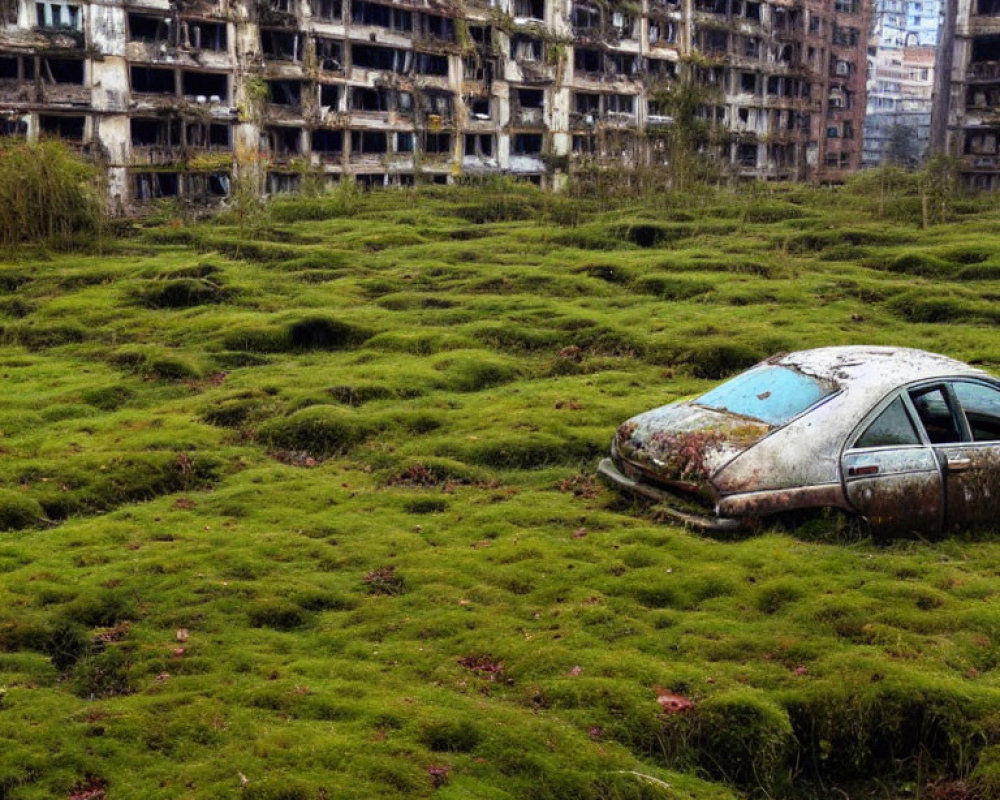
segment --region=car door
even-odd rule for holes
[[[841,465],[846,497],[855,509],[866,518],[876,536],[927,536],[939,533],[943,519],[943,481],[940,466],[932,447],[915,421],[905,392],[898,392],[891,396],[873,411],[859,427],[842,454]]]
[[[996,526],[1000,509],[1000,389],[986,381],[954,380],[947,387],[956,411],[963,441],[934,445],[944,472],[945,488],[945,511],[946,527],[953,531]]]

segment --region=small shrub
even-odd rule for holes
[[[124,648],[120,646],[110,646],[80,660],[73,668],[72,681],[73,692],[78,696],[84,698],[105,698],[129,694],[133,689],[130,676],[131,663]]]
[[[306,613],[300,606],[289,601],[276,600],[258,602],[251,606],[248,612],[249,621],[252,626],[260,628],[266,627],[278,630],[292,630],[306,624]]]
[[[420,741],[427,747],[436,752],[448,752],[465,753],[472,752],[482,740],[482,735],[477,726],[467,720],[444,720],[424,725],[420,733]]]
[[[324,457],[344,452],[365,438],[369,430],[352,412],[339,406],[325,405],[315,405],[297,411],[287,417],[270,421],[261,426],[258,432],[258,438],[270,447],[296,451],[306,451],[320,457]]]
[[[41,505],[36,500],[21,493],[10,490],[0,489],[0,530],[19,530],[30,527],[36,526],[47,521]]]

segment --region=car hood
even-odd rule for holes
[[[764,437],[772,430],[770,426],[757,420],[699,406],[692,401],[683,401],[660,407],[633,417],[620,426],[615,439],[613,452],[618,462],[654,480],[701,496],[708,501],[714,498],[715,492],[710,479],[720,468]]]

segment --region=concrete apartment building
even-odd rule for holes
[[[963,183],[975,189],[1000,190],[1000,0],[951,0],[952,19],[945,19],[941,48],[942,59],[950,59],[950,66],[938,81],[941,88],[935,99],[934,115],[939,129],[938,147],[959,158]]]
[[[879,48],[869,62],[868,105],[864,125],[864,143],[863,166],[874,167],[892,159],[903,160],[902,166],[917,166],[925,160],[929,146],[932,103],[936,55],[934,47]]]
[[[307,180],[330,184],[344,177],[369,185],[409,184],[418,179],[445,183],[460,175],[506,173],[549,184],[580,165],[640,166],[669,160],[662,133],[672,122],[659,104],[660,91],[686,69],[714,92],[702,112],[728,132],[719,154],[743,178],[838,181],[860,165],[869,10],[865,0],[619,0],[615,4],[595,0],[163,0],[5,0],[0,6],[0,127],[7,136],[61,136],[106,168],[114,206],[126,212],[155,198],[176,197],[199,203],[230,194],[235,174],[249,176],[265,193],[295,192]]]

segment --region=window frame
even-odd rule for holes
[[[969,378],[953,378],[947,383],[949,395],[954,405],[960,412],[960,419],[963,429],[963,444],[978,445],[986,445],[994,443],[1000,443],[1000,438],[987,440],[976,440],[973,434],[972,427],[968,420],[965,410],[954,388],[956,384],[970,384],[983,386],[996,392],[1000,393],[1000,385],[984,379]]]

